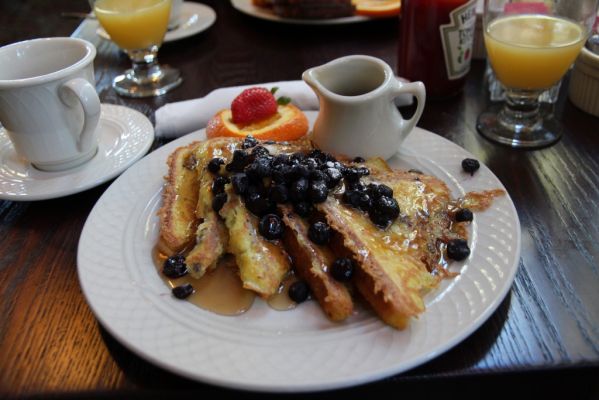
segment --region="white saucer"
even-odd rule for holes
[[[68,170],[57,172],[47,172],[38,170],[27,161],[17,155],[5,129],[0,126],[0,199],[18,201],[30,201],[57,198],[80,192],[101,184],[117,176],[142,157],[149,150],[154,138],[154,130],[150,121],[141,113],[132,109],[122,106],[102,104],[102,112],[98,126],[98,151],[92,159],[80,166]]]
[[[203,4],[191,2],[183,2],[181,9],[179,20],[179,24],[177,28],[167,32],[164,39],[163,43],[179,40],[199,33],[209,28],[216,21],[216,14],[212,8]],[[99,36],[110,41],[110,37],[103,27],[99,26],[96,31]]]

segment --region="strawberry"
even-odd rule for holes
[[[256,87],[245,89],[245,90],[234,99],[231,105],[232,119],[235,124],[240,124],[245,125],[265,119],[277,113],[277,102],[271,91],[264,88]]]

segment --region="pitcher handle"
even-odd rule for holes
[[[69,91],[83,107],[84,116],[83,127],[76,141],[78,151],[82,152],[90,148],[95,137],[94,133],[100,117],[101,109],[101,105],[100,100],[94,87],[86,80],[82,78],[74,78],[61,85],[60,90],[60,96],[62,101],[69,106],[74,106],[73,101],[73,96],[69,96]]]
[[[426,98],[426,93],[424,84],[420,81],[407,83],[404,83],[396,79],[393,87],[392,94],[394,99],[400,95],[408,93],[413,95],[417,100],[417,109],[411,118],[407,120],[400,131],[401,140],[410,132],[411,132],[419,120],[423,112]]]

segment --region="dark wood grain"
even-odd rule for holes
[[[327,393],[325,397],[369,396],[393,393],[412,395],[432,394],[447,397],[478,397],[483,393],[512,394],[516,385],[523,385],[518,393],[531,396],[548,396],[567,388],[570,398],[594,398],[598,397],[599,330],[599,119],[579,111],[567,99],[567,78],[554,112],[566,127],[562,141],[547,149],[523,152],[495,145],[481,137],[475,130],[476,116],[489,105],[483,82],[484,62],[475,61],[463,94],[444,102],[428,102],[419,125],[458,143],[490,167],[505,185],[516,205],[522,228],[522,256],[513,289],[490,319],[461,344],[432,361],[405,374],[354,389]],[[245,394],[204,385],[174,375],[148,363],[128,351],[99,326],[83,298],[76,273],[77,242],[87,216],[108,183],[91,190],[65,198],[38,202],[0,202],[0,396],[87,397],[101,398],[191,396],[251,397]],[[153,121],[155,109],[167,103],[202,96],[219,87],[299,78],[303,70],[343,55],[360,53],[376,56],[395,66],[398,24],[394,19],[354,25],[312,27],[283,25],[255,19],[235,11],[226,0],[205,1],[219,14],[215,26],[203,33],[162,47],[159,60],[182,69],[185,85],[164,96],[140,101],[118,97],[110,87],[112,78],[130,65],[127,58],[114,45],[97,37],[89,26],[83,25],[74,34],[92,41],[98,48],[95,68],[98,91],[104,103],[123,104],[141,111]],[[34,37],[69,35],[81,21],[59,17],[61,11],[88,11],[86,2],[70,0],[50,1],[39,0],[17,1],[0,0],[0,45]]]

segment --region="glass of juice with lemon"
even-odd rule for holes
[[[488,59],[499,82],[506,88],[506,99],[503,104],[494,106],[479,116],[476,129],[484,136],[491,140],[513,147],[534,148],[547,146],[559,140],[562,130],[560,125],[549,110],[541,110],[539,96],[560,81],[576,58],[589,34],[597,12],[598,0],[572,0],[568,1],[552,0],[485,0],[483,19],[484,38]]]
[[[182,80],[179,70],[159,65],[157,59],[158,49],[162,43],[167,30],[172,0],[90,0],[94,13],[102,26],[110,36],[111,40],[127,53],[133,64],[132,68],[114,79],[113,84],[114,89],[121,95],[131,97],[147,97],[161,95],[181,84]]]

